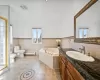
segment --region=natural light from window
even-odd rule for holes
[[[88,36],[88,28],[79,28],[79,38],[87,38]]]
[[[32,43],[42,43],[42,32],[41,28],[32,28]]]

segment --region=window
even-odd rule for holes
[[[88,36],[88,28],[79,28],[79,38],[87,38]]]
[[[5,20],[1,19],[0,20],[0,67],[2,65],[3,67],[6,63],[5,58],[6,52],[5,50],[6,48],[5,44],[6,46],[6,34],[5,31],[6,27],[5,23],[6,25]]]
[[[42,43],[42,32],[41,28],[32,28],[32,43]]]

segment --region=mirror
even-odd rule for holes
[[[100,6],[100,1],[96,0],[92,0],[80,11],[78,11],[80,12],[76,14],[74,18],[75,31],[74,35],[75,33],[75,42],[82,42],[89,43],[93,43],[97,44],[100,43],[100,39],[99,41],[100,35],[100,8],[99,10]]]

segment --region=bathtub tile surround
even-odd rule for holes
[[[100,45],[90,44],[80,43],[76,43],[74,42],[74,38],[73,37],[69,37],[67,38],[62,38],[61,41],[61,47],[64,48],[72,48],[78,50],[80,50],[78,49],[82,46],[81,45],[85,46],[86,50],[86,53],[90,53],[90,55],[91,55],[99,59],[100,59],[100,53],[99,55],[100,49]],[[32,40],[30,39],[22,39],[14,38],[13,42],[14,40],[13,44],[14,43],[13,45],[15,46],[16,45],[20,45],[22,49],[25,49],[27,53],[28,52],[34,52],[34,50],[38,49],[39,50],[44,47],[57,47],[56,40],[57,39],[43,39],[43,44],[39,44],[39,45],[32,44]]]
[[[100,45],[91,44],[79,43],[75,43],[74,41],[74,37],[70,37],[66,38],[62,38],[61,41],[61,47],[64,48],[72,48],[78,50],[80,50],[78,49],[82,46],[81,45],[85,46],[86,50],[86,53],[90,53],[90,55],[95,57],[99,59],[100,59],[100,53],[99,55],[100,49]],[[57,39],[43,39],[43,44],[39,44],[39,45],[32,44],[32,40],[30,39],[22,39],[14,38],[13,42],[14,44],[13,43],[14,47],[16,45],[20,45],[22,49],[25,49],[27,53],[28,52],[35,52],[33,51],[38,49],[39,50],[44,47],[57,47],[56,40]]]
[[[62,48],[72,48],[79,51],[79,47],[80,49],[82,45],[85,46],[86,52],[87,54],[90,53],[90,55],[96,58],[100,59],[100,45],[92,44],[79,43],[75,43],[74,40],[74,38],[63,38],[62,41]]]

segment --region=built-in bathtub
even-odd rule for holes
[[[59,57],[59,52],[58,48],[43,48],[39,50],[39,60],[41,61],[49,67],[56,70],[59,70],[59,61],[58,63],[59,59],[58,61]]]

